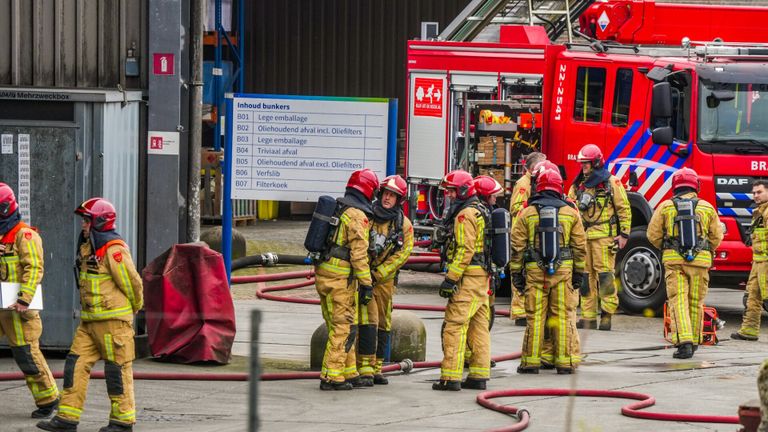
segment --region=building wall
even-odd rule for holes
[[[124,88],[146,88],[147,0],[0,0],[0,86],[42,87],[115,88],[119,84]],[[125,59],[134,43],[141,76],[125,78]]]
[[[420,36],[422,21],[438,21],[442,30],[466,5],[469,0],[297,0],[289,1],[265,0],[246,4],[246,91],[255,93],[298,94],[329,96],[349,96],[397,98],[404,104],[406,87],[406,41]],[[403,119],[404,107],[400,105],[400,127],[404,126]]]

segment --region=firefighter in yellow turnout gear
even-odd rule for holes
[[[58,404],[59,393],[53,376],[39,347],[39,341],[42,331],[42,323],[39,312],[27,309],[43,277],[44,269],[44,257],[42,240],[36,231],[22,221],[13,190],[6,184],[0,182],[0,281],[20,284],[17,301],[8,309],[0,310],[0,337],[5,336],[8,340],[14,359],[25,377],[26,383],[38,408],[30,414],[32,418],[45,418],[51,416]]]
[[[602,153],[599,147],[593,144],[588,144],[581,149],[577,158],[582,165],[582,170],[571,187],[568,196],[576,202],[581,215],[587,238],[587,254],[586,265],[589,293],[584,286],[581,299],[581,319],[578,324],[579,328],[596,329],[599,308],[601,312],[599,330],[611,330],[611,318],[618,308],[618,300],[617,287],[614,275],[616,252],[625,246],[631,229],[631,209],[626,191],[621,182],[606,169]]]
[[[699,179],[695,171],[688,168],[683,168],[672,175],[673,199],[662,202],[655,211],[647,228],[647,237],[650,243],[662,251],[662,259],[665,269],[668,312],[671,318],[671,338],[677,349],[672,357],[683,359],[692,357],[700,342],[703,322],[703,301],[708,291],[709,269],[712,265],[712,255],[722,241],[723,235],[718,214],[709,202],[698,199]]]
[[[549,332],[552,345],[552,360],[559,374],[572,373],[579,363],[578,338],[575,322],[576,290],[583,284],[586,250],[586,237],[577,211],[563,199],[563,181],[557,169],[542,169],[537,176],[536,195],[528,201],[528,205],[519,215],[512,229],[511,239],[512,249],[512,260],[510,264],[513,286],[519,290],[524,290],[527,324],[523,347],[523,356],[517,373],[538,373],[542,363],[545,333]]]
[[[115,432],[132,431],[136,419],[132,367],[132,362],[135,356],[133,322],[134,316],[143,306],[143,290],[141,278],[137,272],[127,245],[115,230],[116,211],[112,204],[101,198],[92,198],[82,204],[74,212],[83,218],[76,268],[79,276],[79,287],[81,307],[81,322],[76,331],[64,368],[63,392],[57,416],[51,420],[38,423],[39,428],[51,431],[76,431],[84,405],[92,367],[99,360],[104,360],[104,369],[107,391],[111,404],[108,426],[100,428],[100,432]]]
[[[412,252],[414,239],[412,222],[404,215],[401,205],[407,194],[407,182],[397,174],[384,179],[380,185],[379,196],[373,207],[373,221],[369,247],[371,258],[371,273],[374,281],[373,300],[364,307],[360,307],[360,339],[358,357],[358,370],[366,386],[370,381],[367,377],[372,377],[372,383],[378,385],[388,384],[387,378],[382,375],[382,368],[391,331],[391,320],[393,301],[399,270],[405,263]]]
[[[730,336],[734,339],[752,341],[758,340],[762,310],[768,307],[768,180],[761,180],[754,181],[752,188],[753,198],[757,206],[753,211],[750,232],[750,239],[753,252],[752,268],[746,285],[747,302],[743,317],[742,325],[739,330]]]
[[[462,388],[486,389],[486,382],[490,377],[490,351],[488,277],[484,261],[485,221],[480,209],[471,174],[457,169],[447,174],[441,182],[441,187],[445,192],[447,209],[444,220],[449,221],[448,246],[444,257],[448,263],[446,276],[438,291],[441,296],[449,299],[446,307],[442,340],[444,356],[441,365],[441,379],[432,385],[433,390],[444,390],[457,391]],[[465,352],[468,344],[473,353],[467,379],[462,382]]]
[[[358,324],[358,304],[367,305],[373,298],[373,289],[368,254],[370,229],[369,218],[372,214],[371,201],[379,185],[378,177],[369,168],[353,172],[347,183],[345,196],[338,199],[338,226],[333,234],[327,251],[315,268],[316,276],[316,288],[320,297],[322,313],[328,329],[328,339],[323,359],[320,390],[349,390],[363,385],[357,370],[356,351]]]
[[[538,164],[546,159],[546,155],[538,152],[534,152],[527,155],[525,159],[525,174],[518,179],[514,186],[511,197],[509,210],[512,219],[511,226],[514,226],[517,217],[532,194],[532,181],[534,169]],[[509,318],[515,321],[515,325],[520,326],[525,326],[525,318],[526,314],[524,300],[523,296],[514,289],[512,289],[512,298]]]

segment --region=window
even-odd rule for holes
[[[604,68],[599,68],[579,67],[577,75],[574,109],[574,120],[584,122],[600,122],[602,118],[606,72]]]
[[[614,93],[613,106],[611,120],[612,125],[621,127],[625,127],[628,125],[633,79],[633,73],[632,69],[621,68],[617,72]]]
[[[680,142],[687,143],[689,138],[691,102],[691,84],[692,80],[689,72],[680,72],[671,75],[666,79],[672,84],[672,97],[673,115],[670,124],[674,132],[674,138]]]

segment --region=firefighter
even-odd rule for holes
[[[474,184],[477,195],[481,202],[485,207],[488,215],[497,207],[496,203],[498,195],[503,192],[503,187],[499,182],[490,176],[481,175],[474,178]],[[501,269],[498,268],[499,272],[495,271],[491,274],[489,291],[490,295],[489,300],[489,328],[491,328],[494,320],[495,307],[494,307],[496,291],[500,285],[501,281],[499,273]]]
[[[531,195],[534,169],[540,163],[546,160],[546,155],[539,152],[532,152],[525,156],[524,169],[525,173],[515,183],[510,201],[510,213],[512,220],[511,226],[515,226],[515,221],[517,216]],[[511,291],[512,298],[509,319],[514,320],[515,326],[526,326],[525,318],[526,314],[525,310],[524,299],[514,288]]]
[[[631,227],[631,210],[626,191],[619,179],[611,175],[606,167],[600,148],[593,144],[586,144],[580,151],[576,159],[583,167],[570,189],[568,197],[576,201],[587,236],[587,277],[589,285],[583,287],[581,301],[581,319],[578,323],[578,328],[597,329],[598,308],[603,312],[600,318],[599,330],[611,331],[611,319],[618,306],[618,298],[614,272],[615,260],[617,251],[626,245]]]
[[[448,262],[446,276],[439,289],[440,296],[447,299],[442,340],[444,356],[441,365],[441,379],[432,385],[433,390],[444,390],[457,391],[463,388],[484,390],[490,375],[490,334],[488,326],[489,313],[488,292],[488,273],[486,269],[484,244],[486,222],[476,194],[472,176],[464,170],[455,170],[447,174],[442,180],[441,185],[446,197],[446,211],[443,218],[447,221],[448,246],[444,258]],[[462,382],[465,351],[468,344],[473,353],[467,379]]]
[[[758,340],[762,309],[768,309],[768,284],[766,280],[768,272],[768,180],[760,179],[753,182],[752,189],[753,199],[757,207],[752,212],[752,223],[750,229],[750,243],[753,250],[752,266],[746,287],[747,301],[742,324],[739,330],[731,334],[732,339],[751,341]]]
[[[358,327],[358,304],[366,305],[373,300],[373,284],[370,271],[368,254],[370,229],[369,219],[373,214],[371,202],[379,186],[378,177],[371,169],[362,169],[352,173],[347,182],[345,196],[338,199],[337,212],[339,223],[329,240],[328,250],[315,267],[316,281],[315,285],[321,301],[321,308],[328,330],[329,336],[324,353],[320,385],[320,390],[349,390],[369,383],[361,381],[357,370],[355,349]]]
[[[34,229],[22,221],[18,206],[13,190],[6,184],[0,183],[0,259],[0,281],[20,284],[17,301],[5,310],[0,309],[0,337],[5,335],[8,340],[14,360],[24,375],[37,407],[31,414],[31,418],[46,418],[52,415],[58,404],[59,393],[53,376],[39,347],[39,341],[42,331],[42,322],[37,311],[28,308],[42,279],[44,271],[44,256],[41,237]]]
[[[579,364],[578,335],[575,324],[576,291],[584,282],[586,247],[586,237],[578,212],[563,196],[563,181],[558,169],[540,169],[536,182],[536,194],[528,200],[528,206],[520,212],[512,231],[511,240],[513,257],[510,264],[513,286],[524,294],[527,322],[523,346],[523,356],[517,372],[523,374],[537,374],[542,364],[542,356],[544,349],[545,332],[549,333],[552,345],[552,360],[559,374],[571,374]]]
[[[412,222],[404,215],[402,205],[407,195],[407,183],[400,175],[386,177],[380,184],[378,198],[373,205],[373,222],[370,234],[371,275],[374,283],[373,300],[365,307],[360,308],[359,372],[367,385],[372,374],[372,384],[385,385],[389,382],[382,374],[382,368],[389,340],[391,328],[392,300],[396,287],[399,270],[405,263],[413,249],[414,238]]]
[[[98,360],[104,360],[104,372],[111,408],[108,425],[101,428],[98,432],[111,432],[132,431],[136,420],[133,384],[132,363],[135,355],[133,321],[135,315],[143,306],[143,290],[141,277],[137,272],[127,245],[115,230],[116,214],[114,206],[105,199],[96,197],[85,201],[74,212],[82,218],[82,227],[75,266],[78,274],[81,309],[81,322],[78,327],[64,365],[63,392],[57,414],[52,420],[39,422],[36,427],[50,431],[76,431],[84,407],[91,369]]]
[[[708,291],[709,275],[713,253],[722,241],[723,235],[718,214],[711,204],[698,198],[700,184],[698,176],[695,171],[689,168],[683,168],[672,175],[673,198],[661,203],[656,209],[647,228],[647,238],[652,245],[662,251],[662,261],[664,265],[667,296],[667,309],[671,318],[671,337],[677,349],[672,357],[683,359],[692,357],[700,342],[703,322],[703,301]]]

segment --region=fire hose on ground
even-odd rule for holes
[[[500,404],[490,400],[495,398],[524,396],[599,397],[629,399],[638,401],[620,408],[623,415],[640,419],[670,421],[739,424],[739,416],[723,416],[640,411],[655,404],[655,397],[646,394],[622,391],[555,388],[547,389],[536,388],[532,389],[512,389],[485,391],[477,395],[477,404],[500,413],[515,416],[518,420],[514,424],[492,431],[522,431],[530,425],[531,413],[525,408]],[[266,300],[306,304],[319,304],[319,300],[280,296],[268,292],[283,291],[314,285],[314,270],[305,270],[250,276],[232,277],[232,284],[255,283],[305,278],[304,281],[258,288],[256,292],[257,297]],[[250,373],[193,373],[151,372],[133,371],[134,379],[141,380],[237,381],[249,381]],[[241,258],[233,262],[233,270],[255,265],[272,266],[278,264],[308,265],[306,257],[288,255],[264,254]],[[400,371],[407,373],[415,369],[432,368],[440,367],[440,361],[416,362],[407,359],[403,361],[385,366],[382,371],[386,373]],[[289,373],[266,373],[260,375],[260,380],[265,381],[303,379],[320,379],[320,372],[293,372]],[[407,304],[395,304],[393,308],[412,310],[444,312],[445,306]],[[422,264],[439,265],[439,257],[427,255],[410,257],[406,265]],[[24,376],[20,371],[0,374],[0,381],[24,380]],[[500,362],[516,359],[521,356],[520,351],[494,357],[493,361]],[[91,378],[104,379],[103,371],[91,371]],[[509,311],[499,309],[495,315],[508,316]],[[63,378],[63,372],[57,371],[52,374],[58,379]]]

